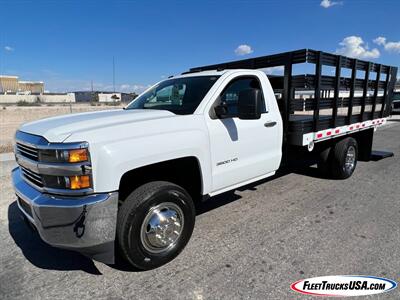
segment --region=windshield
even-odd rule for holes
[[[165,80],[161,82],[133,101],[126,109],[146,109],[167,110],[177,114],[185,115],[188,114],[192,114],[196,109],[204,97],[219,77],[220,76],[198,76],[194,77],[188,77]]]

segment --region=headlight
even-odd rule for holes
[[[93,192],[93,181],[91,161],[88,142],[51,143],[42,137],[17,131],[16,136],[16,143],[15,150],[16,160],[20,167],[24,180],[36,188],[49,194],[72,195],[88,194]]]
[[[58,162],[65,163],[63,162],[72,163],[84,162],[89,161],[89,156],[88,149],[86,148],[80,148],[82,149],[60,150],[47,149],[43,150],[43,149],[39,151],[39,161],[44,162]]]
[[[58,170],[55,175],[48,174],[43,176],[44,186],[51,189],[74,190],[81,190],[93,188],[91,172],[90,155],[87,147],[73,148],[69,149],[64,147],[64,149],[39,149],[39,165],[42,163],[50,163],[54,166],[58,166]],[[67,171],[72,165],[76,165],[76,174],[71,174],[71,169],[63,176],[63,170],[64,166]]]
[[[86,148],[84,149],[77,149],[65,151],[66,153],[67,151],[66,156],[68,156],[68,157],[67,161],[71,163],[82,162],[88,161],[89,157],[87,149]]]

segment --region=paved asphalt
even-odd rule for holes
[[[398,118],[375,134],[374,149],[394,151],[395,156],[383,160],[359,163],[355,173],[349,180],[337,181],[318,178],[313,169],[284,175],[213,198],[200,207],[193,236],[185,250],[172,262],[158,269],[144,272],[135,272],[122,266],[116,267],[94,262],[76,253],[53,248],[42,242],[20,219],[9,177],[13,162],[1,162],[0,175],[0,299],[85,299],[89,298],[112,299],[279,299],[307,298],[290,291],[290,284],[299,279],[325,275],[358,274],[381,276],[400,281],[400,123]],[[400,299],[400,288],[392,292],[372,298],[376,299]]]

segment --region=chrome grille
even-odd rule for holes
[[[38,161],[38,151],[36,148],[22,144],[17,142],[16,144],[17,152],[23,156],[35,161]]]
[[[21,166],[20,166],[22,173],[25,179],[30,182],[39,187],[43,187],[44,186],[42,177],[41,175],[36,173]]]
[[[68,183],[69,176],[78,176],[89,175],[91,181],[91,165],[90,158],[86,161],[75,163],[71,163],[58,157],[59,153],[75,149],[89,149],[88,142],[56,143],[51,143],[43,137],[37,135],[26,133],[21,131],[17,131],[15,136],[16,144],[14,149],[23,180],[38,190],[52,194],[71,195],[85,195],[93,192],[92,186],[80,189],[72,189]]]

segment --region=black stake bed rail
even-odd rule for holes
[[[287,144],[306,145],[309,138],[305,139],[304,135],[313,133],[312,141],[322,131],[331,129],[335,132],[340,132],[340,127],[360,123],[360,128],[366,127],[381,123],[384,118],[390,115],[393,98],[393,91],[396,80],[397,68],[389,66],[309,49],[295,51],[199,67],[190,69],[188,73],[210,70],[235,69],[265,69],[275,67],[283,67],[283,76],[277,76],[270,75],[269,79],[277,97],[283,121],[284,131],[284,140]],[[314,74],[293,75],[293,66],[299,64],[313,64]]]

